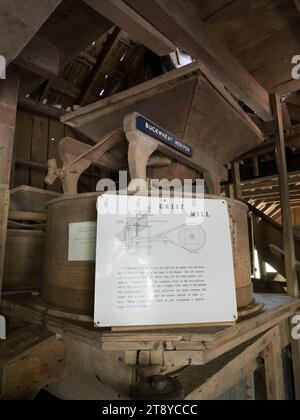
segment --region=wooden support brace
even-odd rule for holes
[[[238,162],[234,162],[232,165],[233,184],[234,198],[237,199],[242,199],[242,189],[241,180],[240,167],[240,163]]]
[[[280,329],[278,325],[275,330],[274,338],[273,339],[263,352],[264,359],[265,363],[265,367],[267,390],[267,394],[268,400],[278,401],[285,400],[284,378],[283,369],[282,351],[281,344]]]
[[[292,218],[290,204],[289,181],[286,157],[284,132],[283,123],[282,110],[280,101],[280,97],[275,93],[271,98],[274,116],[275,126],[276,148],[276,158],[279,175],[280,195],[283,225],[284,248],[285,256],[285,264],[286,276],[288,287],[288,295],[295,297],[299,297],[299,291],[296,267],[295,245],[294,240],[294,235],[292,223]]]
[[[0,304],[1,302],[2,286],[3,282],[4,262],[6,238],[7,227],[9,206],[9,191],[14,140],[16,117],[17,104],[19,84],[19,70],[13,66],[9,68],[7,75],[7,80],[1,80],[0,83]]]
[[[142,132],[137,126],[138,118],[145,118],[137,113],[127,114],[124,120],[124,131],[129,142],[129,163],[132,180],[137,179],[146,180],[146,170],[150,157],[156,150],[200,172],[204,173],[205,180],[210,194],[214,195],[220,193],[220,184],[222,180],[227,180],[228,176],[227,169],[213,159],[207,154],[196,149],[193,152],[191,156],[186,155],[165,143]],[[152,125],[157,127],[153,122]]]
[[[131,178],[131,183],[129,187],[129,191],[134,191],[141,186],[139,182],[142,180],[146,181],[147,171],[146,173],[148,162],[152,154],[157,150],[158,146],[157,142],[156,142],[150,138],[145,136],[141,133],[135,132],[131,132],[127,134],[127,138],[129,142],[128,159]]]
[[[5,248],[6,240],[7,225],[8,221],[9,205],[9,189],[5,186],[0,186],[0,304],[1,302],[1,293],[3,281],[4,269]]]
[[[86,145],[68,137],[62,139],[59,145],[59,153],[64,165],[62,169],[58,169],[55,159],[48,162],[48,173],[46,179],[47,184],[52,185],[58,177],[61,181],[63,186],[63,190],[65,194],[73,195],[77,194],[78,181],[81,175],[90,167],[93,162],[100,163],[107,152],[113,147],[125,139],[124,133],[120,130],[115,130],[103,138],[98,144],[93,147]]]

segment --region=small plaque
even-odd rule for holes
[[[189,157],[193,157],[193,148],[190,146],[185,144],[180,140],[165,130],[160,127],[149,120],[141,116],[138,116],[137,119],[136,127],[138,130],[151,137],[162,142],[167,145],[183,154]]]
[[[68,260],[74,262],[95,262],[96,246],[96,238],[97,222],[83,222],[81,223],[75,223],[69,224],[69,245]]]

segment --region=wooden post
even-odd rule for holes
[[[11,172],[11,167],[13,155],[13,150],[15,130],[17,104],[19,85],[19,72],[16,67],[10,66],[7,73],[7,79],[0,81],[0,304],[1,301],[4,266],[5,246],[6,240],[9,205],[9,192]]]
[[[271,96],[275,125],[276,149],[276,158],[279,176],[279,180],[281,201],[281,208],[283,227],[284,246],[285,258],[285,266],[288,289],[288,295],[295,297],[299,297],[299,291],[296,267],[296,262],[294,236],[290,204],[289,183],[286,157],[284,133],[282,111],[280,98],[276,93]]]
[[[259,177],[260,173],[259,162],[258,157],[254,157],[256,158],[253,158],[252,163],[253,161],[253,169],[254,175],[255,177]]]
[[[284,377],[282,356],[281,339],[279,325],[276,329],[276,333],[274,338],[270,344],[266,348],[263,352],[264,359],[265,363],[266,381],[267,389],[267,394],[268,400],[285,400]]]
[[[242,187],[241,183],[240,166],[240,162],[234,162],[232,165],[233,186],[234,192],[234,198],[237,199],[242,199]]]

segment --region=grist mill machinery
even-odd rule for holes
[[[151,167],[158,175],[173,165],[174,159],[182,163],[177,165],[177,170],[173,174],[184,179],[192,175],[195,179],[199,173],[203,171],[211,182],[209,191],[216,192],[220,189],[220,181],[226,179],[226,170],[211,159],[204,159],[200,152],[187,146],[170,134],[164,137],[165,131],[149,120],[137,113],[125,116],[123,129],[114,131],[106,136],[94,147],[88,146],[69,138],[63,139],[60,144],[60,154],[64,164],[63,169],[58,169],[55,162],[49,161],[49,172],[47,178],[48,183],[54,182],[58,178],[63,182],[64,196],[51,202],[48,207],[48,220],[46,246],[45,269],[42,287],[42,298],[46,303],[69,312],[76,312],[82,315],[91,316],[93,312],[95,267],[93,262],[74,262],[68,260],[69,225],[72,223],[97,221],[96,202],[101,192],[89,194],[77,194],[77,183],[80,176],[93,162],[99,165],[107,152],[119,146],[119,157],[122,149],[127,149],[131,180],[128,191],[135,193],[135,180],[147,180],[147,167]],[[260,309],[260,305],[254,305],[253,287],[251,281],[251,267],[248,232],[248,206],[238,201],[225,198],[228,204],[232,237],[238,307],[242,314],[245,310],[250,312]],[[162,134],[151,136],[151,131],[147,126]],[[217,197],[214,195],[206,195],[207,199]],[[163,141],[157,138],[169,138]]]
[[[57,179],[61,179],[64,194],[48,203],[48,209],[45,256],[40,296],[32,296],[22,303],[6,302],[6,311],[14,314],[18,311],[30,322],[37,324],[45,344],[42,354],[46,356],[49,343],[57,349],[57,358],[50,365],[58,379],[47,389],[61,399],[117,399],[130,397],[139,377],[143,376],[147,379],[141,383],[140,394],[150,396],[154,388],[156,398],[179,398],[183,396],[182,388],[176,382],[157,378],[151,382],[146,381],[149,376],[171,373],[191,364],[190,359],[177,359],[187,349],[197,356],[192,364],[201,365],[207,363],[202,353],[208,339],[208,349],[213,345],[209,334],[201,329],[165,331],[116,333],[105,330],[93,328],[93,314],[95,279],[95,261],[71,261],[68,256],[69,224],[97,221],[96,200],[103,192],[77,194],[78,177],[92,164],[106,168],[115,173],[129,169],[131,180],[129,187],[130,195],[136,192],[136,179],[198,179],[203,175],[208,199],[220,197],[221,192],[220,183],[227,180],[227,164],[263,141],[262,133],[226,90],[197,64],[192,64],[64,116],[61,121],[78,130],[94,142],[95,146],[89,146],[71,138],[62,139],[59,146],[62,167],[50,160],[47,181],[50,185]],[[251,278],[251,269],[248,228],[248,208],[244,203],[222,196],[228,203],[232,238],[237,298],[240,316],[257,314],[263,306],[255,303]],[[208,360],[212,360],[219,351],[209,352]],[[31,329],[26,335],[35,336]],[[91,235],[95,237],[96,223]],[[46,379],[43,384],[51,382]]]
[[[48,218],[45,266],[41,296],[44,302],[65,312],[76,313],[91,320],[94,298],[94,262],[74,262],[68,260],[69,224],[88,221],[96,221],[96,201],[101,192],[89,194],[77,194],[77,183],[81,174],[92,164],[108,167],[116,171],[129,168],[131,181],[129,187],[131,194],[136,191],[135,180],[140,179],[146,180],[149,174],[155,179],[197,179],[202,174],[206,184],[207,199],[221,195],[220,183],[229,177],[224,165],[262,141],[262,134],[226,91],[210,77],[205,76],[195,64],[187,69],[176,71],[104,101],[94,104],[63,117],[65,123],[76,128],[96,142],[95,146],[88,146],[70,138],[63,139],[59,145],[63,168],[59,170],[55,161],[50,161],[47,182],[52,183],[58,178],[63,182],[64,196],[51,202],[48,207]],[[241,315],[255,313],[261,309],[261,305],[255,304],[251,279],[251,265],[248,228],[248,208],[244,203],[225,197],[229,209],[232,238],[238,307]]]

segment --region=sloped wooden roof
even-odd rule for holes
[[[277,87],[292,80],[291,73],[291,57],[300,53],[300,13],[293,0],[260,0],[256,1],[242,0],[212,0],[208,1],[202,0],[185,0],[201,18],[203,22],[217,32],[227,47],[241,63],[254,77],[264,87],[269,91],[273,91]]]

